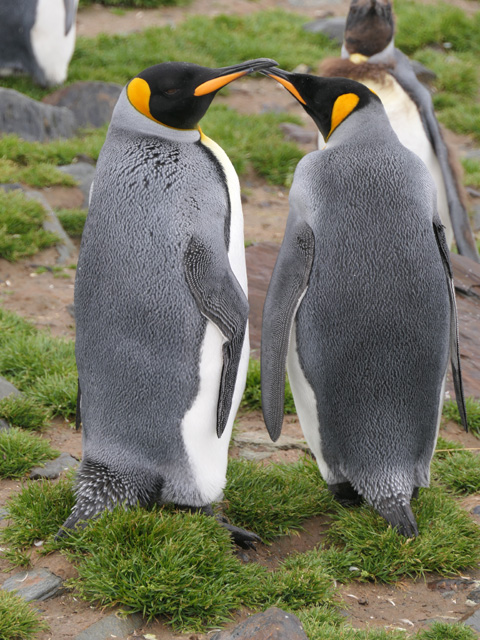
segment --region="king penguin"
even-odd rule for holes
[[[44,87],[54,86],[63,83],[67,76],[68,66],[74,50],[76,29],[75,22],[78,0],[3,0],[0,4],[0,68],[4,73],[23,72],[30,74],[37,83]]]
[[[424,163],[398,141],[379,98],[363,84],[344,78],[322,78],[275,69],[262,72],[284,85],[312,117],[327,142],[325,149],[306,155],[297,166],[289,198],[290,208],[285,234],[265,300],[262,325],[261,368],[262,407],[266,424],[273,441],[281,434],[286,366],[301,426],[328,487],[341,502],[357,502],[362,497],[404,536],[415,536],[419,531],[409,503],[417,488],[429,485],[429,468],[439,428],[449,352],[452,362],[457,400],[466,429],[466,419],[461,378],[454,288],[444,229],[437,213],[435,185]]]
[[[76,344],[83,453],[76,484],[76,505],[63,527],[68,529],[118,504],[147,506],[168,503],[208,511],[211,503],[220,499],[226,480],[228,447],[234,419],[244,388],[249,355],[247,284],[240,189],[237,175],[225,152],[197,126],[220,87],[244,75],[277,64],[267,59],[257,59],[229,67],[212,69],[184,62],[167,62],[146,69],[128,83],[119,97],[96,169],[87,219],[83,234],[75,284]],[[227,526],[237,542],[257,540],[255,535]]]
[[[429,91],[417,78],[410,61],[394,44],[394,16],[391,0],[352,0],[347,18],[343,44],[340,59],[327,59],[320,65],[321,76],[336,77],[341,76],[360,81],[378,94],[383,104],[391,124],[400,141],[423,160],[433,177],[437,188],[437,202],[438,212],[444,226],[448,247],[455,241],[459,253],[476,261],[480,260],[466,210],[467,200],[451,151],[446,144],[434,112],[433,104]],[[319,135],[319,147],[323,147],[324,139]]]

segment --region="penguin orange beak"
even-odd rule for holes
[[[267,70],[261,70],[261,73],[274,79],[286,88],[301,104],[306,105],[306,102],[300,94],[296,87],[292,83],[289,79],[290,73],[278,68],[273,71]]]
[[[194,94],[196,96],[203,96],[217,91],[231,82],[242,76],[271,67],[277,66],[277,62],[271,59],[263,58],[245,61],[237,65],[212,70],[213,77],[196,87]]]

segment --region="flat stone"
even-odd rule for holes
[[[241,623],[231,631],[222,631],[213,635],[209,640],[308,640],[300,621],[294,614],[286,612],[275,607],[271,607],[266,611],[252,616],[245,621]]]
[[[319,135],[312,131],[307,130],[302,126],[291,123],[280,123],[280,128],[283,132],[286,139],[294,141],[301,144],[308,144],[315,143]]]
[[[75,247],[72,241],[63,228],[55,213],[43,194],[41,192],[33,190],[25,189],[24,192],[26,196],[39,202],[45,210],[46,216],[42,227],[47,231],[54,233],[60,238],[60,242],[56,244],[56,248],[59,255],[57,259],[57,264],[64,264],[70,262],[75,252]]]
[[[437,75],[434,71],[426,67],[422,64],[416,60],[410,59],[410,63],[413,70],[419,81],[423,83],[427,84],[431,82],[436,79]]]
[[[40,601],[55,596],[61,587],[64,580],[44,568],[40,568],[24,572],[18,573],[10,577],[3,583],[2,588],[7,591],[16,591],[18,595],[28,602],[33,600]]]
[[[18,396],[22,395],[20,391],[12,384],[4,378],[0,376],[0,400],[10,395]]]
[[[243,447],[239,453],[239,457],[245,460],[257,462],[263,460],[272,456],[274,452],[270,451],[254,451]]]
[[[328,18],[325,18],[312,21],[303,25],[303,30],[314,33],[320,33],[335,41],[340,45],[343,43],[346,21],[346,17],[332,17]]]
[[[472,510],[472,513],[477,514],[475,515],[480,515],[480,505],[475,506]]]
[[[473,602],[477,604],[480,604],[480,588],[476,588],[467,595],[468,599]]]
[[[75,163],[58,167],[59,170],[71,176],[77,181],[84,198],[83,206],[88,208],[89,200],[90,190],[94,177],[95,171],[95,167],[89,163],[81,161]]]
[[[475,631],[480,632],[480,609],[477,609],[474,613],[465,619],[461,620],[461,622],[467,626],[469,626],[475,630]]]
[[[472,207],[473,221],[472,227],[474,232],[476,232],[480,230],[480,203],[475,202]]]
[[[112,614],[104,618],[85,629],[79,634],[73,640],[111,640],[112,637],[119,639],[125,638],[134,631],[145,624],[145,621],[141,615],[137,613],[128,616],[127,618],[119,618],[116,614]]]
[[[79,461],[67,453],[62,453],[59,457],[46,463],[44,467],[34,467],[31,471],[29,476],[31,480],[43,479],[55,479],[59,477],[61,473],[75,467],[79,464]]]
[[[10,429],[10,425],[4,420],[0,418],[0,432],[2,431],[6,431]]]
[[[99,127],[110,122],[114,107],[122,90],[122,85],[113,83],[97,82],[77,82],[60,89],[44,98],[43,102],[49,105],[54,105],[58,107],[68,108],[74,115],[76,121],[77,127]]]
[[[72,137],[75,133],[77,126],[74,115],[68,108],[52,106],[32,99],[14,90],[0,88],[0,132],[6,134],[16,134],[26,140],[43,142],[51,139]]]
[[[276,442],[273,442],[270,438],[267,433],[252,431],[238,433],[234,438],[234,443],[238,446],[260,446],[271,451],[284,450],[299,449],[306,452],[310,450],[307,443],[303,440],[282,434]]]

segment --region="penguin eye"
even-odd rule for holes
[[[178,93],[179,89],[177,88],[172,88],[164,91],[163,93],[167,95],[173,95],[177,93]]]

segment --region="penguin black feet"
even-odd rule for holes
[[[234,543],[242,548],[247,549],[255,548],[254,543],[262,542],[261,538],[256,534],[247,530],[231,525],[225,517],[221,515],[216,515],[211,505],[207,505],[202,507],[192,507],[177,505],[178,508],[188,510],[194,512],[200,512],[211,517],[215,517],[219,524],[229,532]]]
[[[352,506],[360,504],[363,500],[362,496],[357,492],[349,482],[342,482],[344,483],[332,484],[327,485],[334,497],[338,502],[344,506]]]

